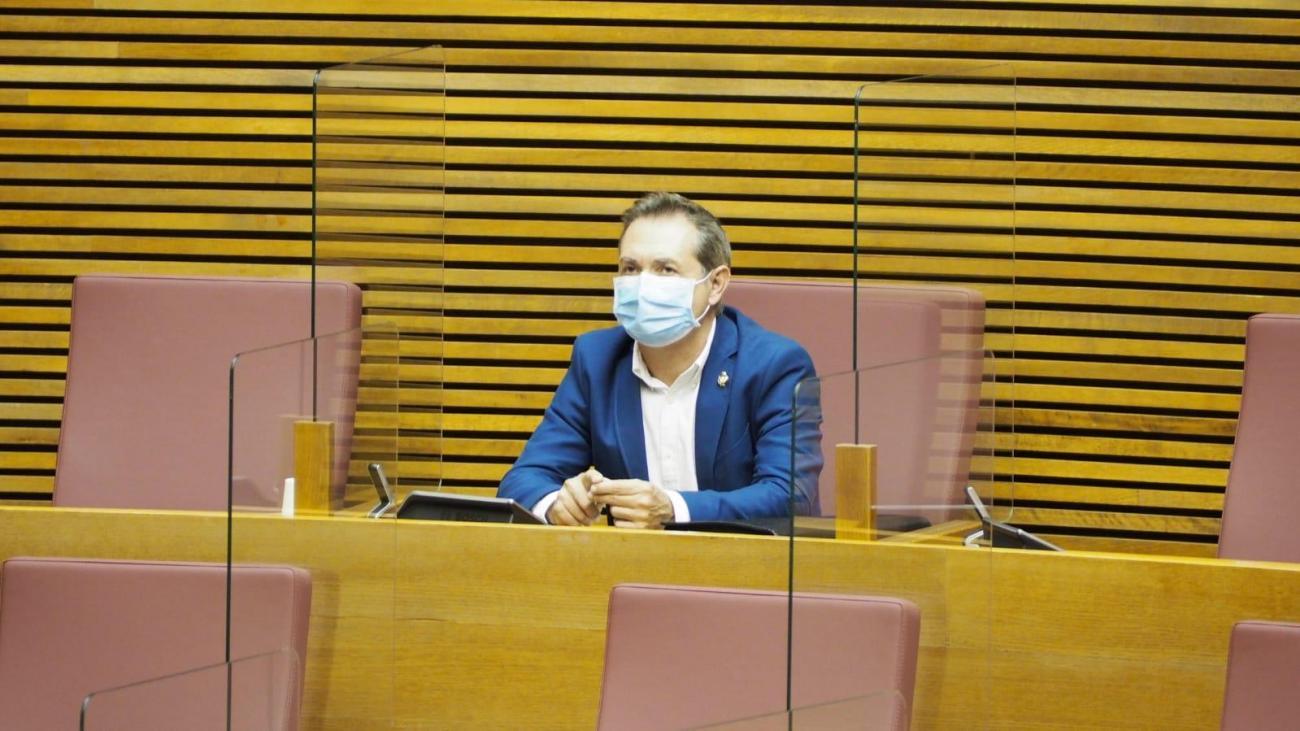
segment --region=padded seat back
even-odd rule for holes
[[[933,523],[961,514],[978,414],[985,303],[978,291],[944,287],[860,285],[858,289],[858,370],[867,370],[856,383],[858,411],[855,434],[853,378],[833,376],[853,369],[853,287],[851,283],[789,282],[734,278],[724,300],[767,328],[799,342],[810,353],[819,376],[830,377],[820,382],[824,465],[818,489],[822,515],[835,514],[835,445],[839,443],[870,443],[878,446],[876,505],[883,511],[923,516]],[[801,394],[800,405],[811,402]]]
[[[1225,497],[1218,555],[1223,558],[1300,562],[1300,533],[1295,527],[1300,517],[1300,376],[1300,315],[1263,314],[1248,320],[1242,401]]]
[[[225,509],[227,503],[230,364],[235,354],[310,337],[311,287],[309,282],[220,278],[84,276],[74,281],[68,370],[53,499],[57,506],[157,509]],[[257,358],[240,387],[241,424],[237,424],[236,504],[278,508],[284,469],[283,441],[261,432],[287,415],[312,413],[310,347]],[[360,326],[360,290],[352,284],[321,282],[317,289],[317,332],[323,336]],[[327,370],[335,381],[316,387],[354,395],[332,401],[340,444],[350,445],[357,375],[355,366]],[[336,457],[333,483],[341,501],[350,449],[340,449]],[[332,339],[330,345],[344,353],[360,349],[355,335],[350,343]],[[323,362],[336,363],[338,353],[321,354]]]
[[[684,729],[784,710],[786,701],[788,594],[773,591],[627,584],[614,587],[610,597],[599,729],[630,731],[645,729]],[[792,703],[798,708],[880,692],[897,692],[906,707],[896,706],[885,724],[872,728],[907,729],[915,681],[920,619],[918,607],[906,600],[881,597],[795,594]]]
[[[1300,624],[1258,621],[1241,621],[1232,630],[1224,705],[1221,728],[1225,731],[1291,731],[1300,727],[1300,656]]]
[[[226,565],[210,564],[28,558],[12,558],[0,570],[0,728],[45,731],[76,729],[83,698],[91,693],[221,663],[225,656],[226,596]],[[231,657],[237,659],[288,648],[298,658],[287,687],[269,688],[267,694],[282,704],[287,728],[296,730],[311,601],[311,578],[305,570],[284,566],[237,566],[232,570]],[[224,682],[221,686],[217,707],[224,710]],[[156,702],[167,703],[168,694],[159,692]]]

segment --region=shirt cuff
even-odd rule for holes
[[[673,506],[674,512],[673,520],[676,522],[690,522],[690,511],[684,498],[678,491],[672,490],[665,490]]]
[[[542,498],[532,507],[531,512],[543,521],[543,523],[549,523],[547,515],[551,507],[559,497],[561,491],[557,490],[546,495]]]

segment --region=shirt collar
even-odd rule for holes
[[[705,344],[700,353],[695,360],[678,378],[674,385],[697,381],[708,358],[717,328],[717,317],[710,319],[709,331]],[[639,343],[634,341],[632,357],[632,369],[634,374],[646,385],[652,388],[666,389],[670,387],[650,374],[642,356]]]

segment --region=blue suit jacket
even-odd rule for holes
[[[790,509],[792,414],[796,383],[815,374],[809,354],[794,341],[769,331],[733,308],[725,308],[717,320],[713,343],[702,374],[696,406],[695,457],[698,492],[682,492],[693,520],[728,520],[787,515]],[[632,371],[633,341],[620,326],[587,333],[576,339],[569,368],[541,422],[497,492],[530,507],[569,478],[593,466],[608,478],[648,478],[639,380]],[[795,510],[804,514],[817,504],[816,484],[822,463],[818,419],[800,417],[799,487]],[[809,395],[816,389],[801,389],[801,409],[808,414]],[[725,385],[718,385],[719,374],[728,373]]]

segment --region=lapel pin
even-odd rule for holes
[[[722,388],[726,387],[730,379],[728,374],[726,371],[722,371],[717,378],[717,385]]]

